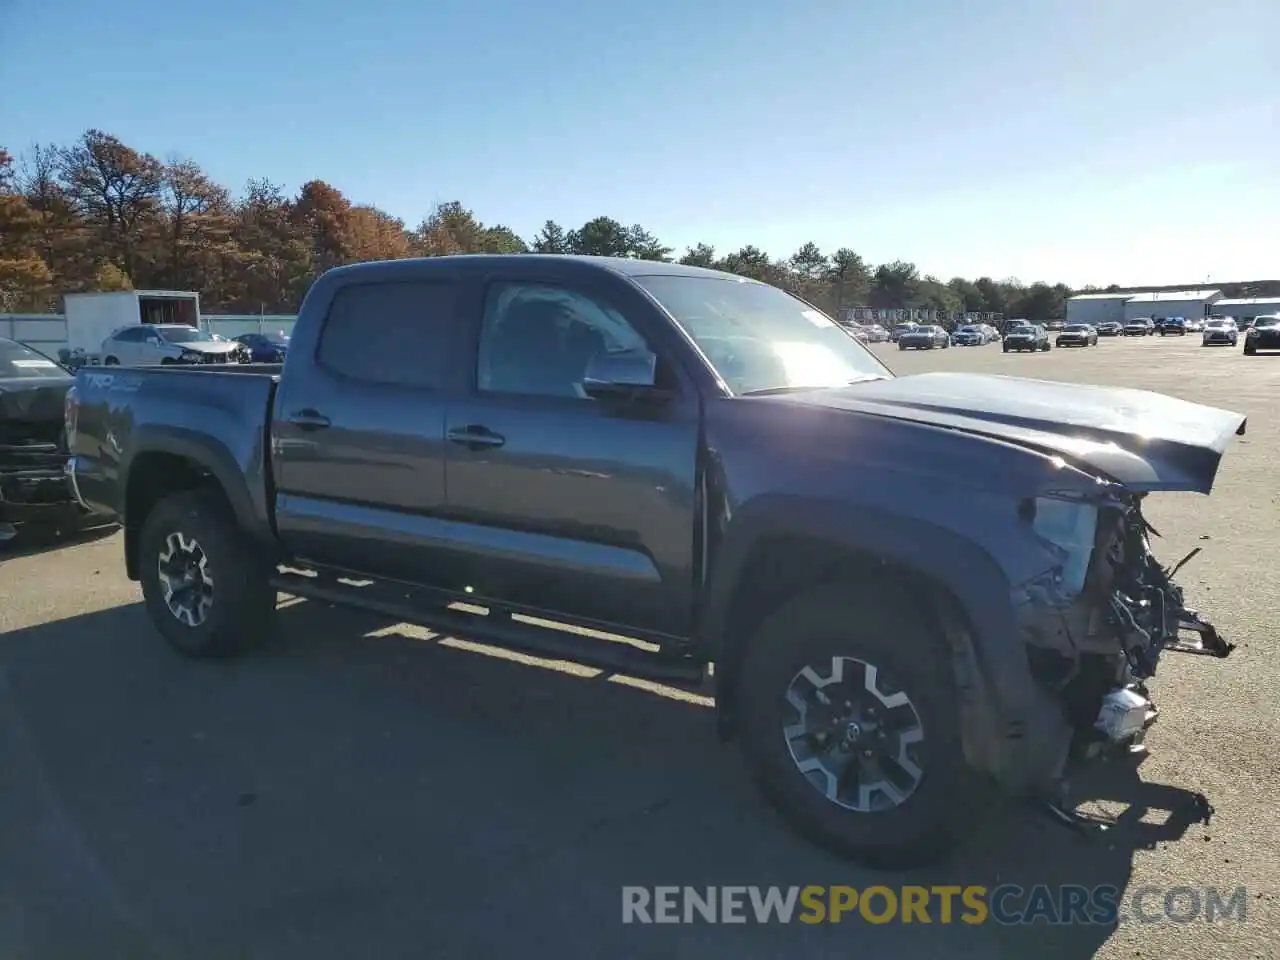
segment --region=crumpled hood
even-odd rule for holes
[[[1160,490],[1210,493],[1225,448],[1233,435],[1245,433],[1246,416],[1148,391],[990,375],[936,372],[858,383],[847,387],[781,395],[761,399],[846,410],[850,412],[932,425],[1052,453],[1139,492]]]
[[[237,342],[201,341],[190,341],[173,345],[186,350],[208,354],[223,354],[230,353],[244,346]]]
[[[64,416],[64,402],[67,391],[74,382],[74,377],[68,376],[32,378],[10,378],[0,379],[0,433],[7,433],[19,424],[61,424]]]

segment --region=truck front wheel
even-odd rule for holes
[[[270,585],[270,567],[242,532],[226,502],[216,492],[195,490],[174,494],[158,502],[144,520],[139,541],[139,570],[145,604],[152,623],[176,651],[193,658],[232,657],[260,641],[269,629],[275,594]]]
[[[850,596],[847,590],[820,587],[788,603],[762,623],[747,650],[739,686],[742,745],[751,769],[767,798],[804,836],[874,868],[909,868],[937,858],[953,844],[972,812],[976,779],[965,763],[958,726],[955,689],[947,657],[925,623],[908,608],[873,596]]]

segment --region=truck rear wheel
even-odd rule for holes
[[[973,809],[971,802],[977,779],[965,763],[957,718],[956,696],[948,658],[924,622],[907,607],[871,595],[851,596],[846,589],[818,588],[785,605],[762,623],[747,650],[739,686],[742,744],[748,763],[766,797],[804,836],[855,860],[879,868],[906,868],[934,860],[952,846]]]
[[[169,496],[156,504],[144,521],[139,539],[139,569],[145,604],[152,623],[176,651],[193,658],[217,658],[233,656],[262,641],[269,629],[276,591],[270,586],[270,566],[241,530],[229,507],[217,493],[206,491],[186,491]]]

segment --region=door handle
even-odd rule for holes
[[[447,434],[447,439],[451,442],[463,445],[473,450],[502,447],[505,443],[505,437],[498,434],[481,425],[467,425],[469,426],[450,429]]]
[[[288,422],[302,430],[314,430],[326,428],[332,423],[329,418],[312,409],[297,410],[288,417]]]

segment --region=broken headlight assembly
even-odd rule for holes
[[[1095,755],[1107,743],[1136,750],[1158,713],[1148,698],[1145,681],[1154,675],[1159,658],[1164,651],[1188,652],[1223,657],[1232,649],[1198,613],[1185,605],[1182,589],[1172,580],[1175,573],[1196,551],[1172,568],[1163,568],[1150,551],[1150,536],[1158,535],[1141,513],[1142,497],[1111,486],[1099,495],[1045,494],[1019,503],[1020,521],[1047,558],[1046,569],[1017,588],[1013,597],[1032,672],[1037,682],[1058,699],[1072,737],[1071,755],[1079,759]],[[1180,639],[1184,631],[1197,635],[1193,642]]]
[[[1024,500],[1019,504],[1019,514],[1050,559],[1050,568],[1022,585],[1017,602],[1059,607],[1073,602],[1084,589],[1094,548],[1099,517],[1099,506],[1082,499],[1056,495],[1045,495]]]
[[[1110,622],[1125,652],[1135,678],[1141,680],[1154,676],[1160,654],[1166,651],[1225,657],[1235,648],[1222,639],[1213,626],[1185,604],[1183,589],[1172,580],[1178,571],[1201,551],[1198,547],[1172,567],[1162,567],[1150,550],[1150,535],[1160,535],[1141,514],[1141,498],[1135,497],[1122,507],[1116,520],[1117,531],[1106,554],[1113,580],[1109,593]],[[1194,640],[1182,640],[1183,632],[1195,634]]]

